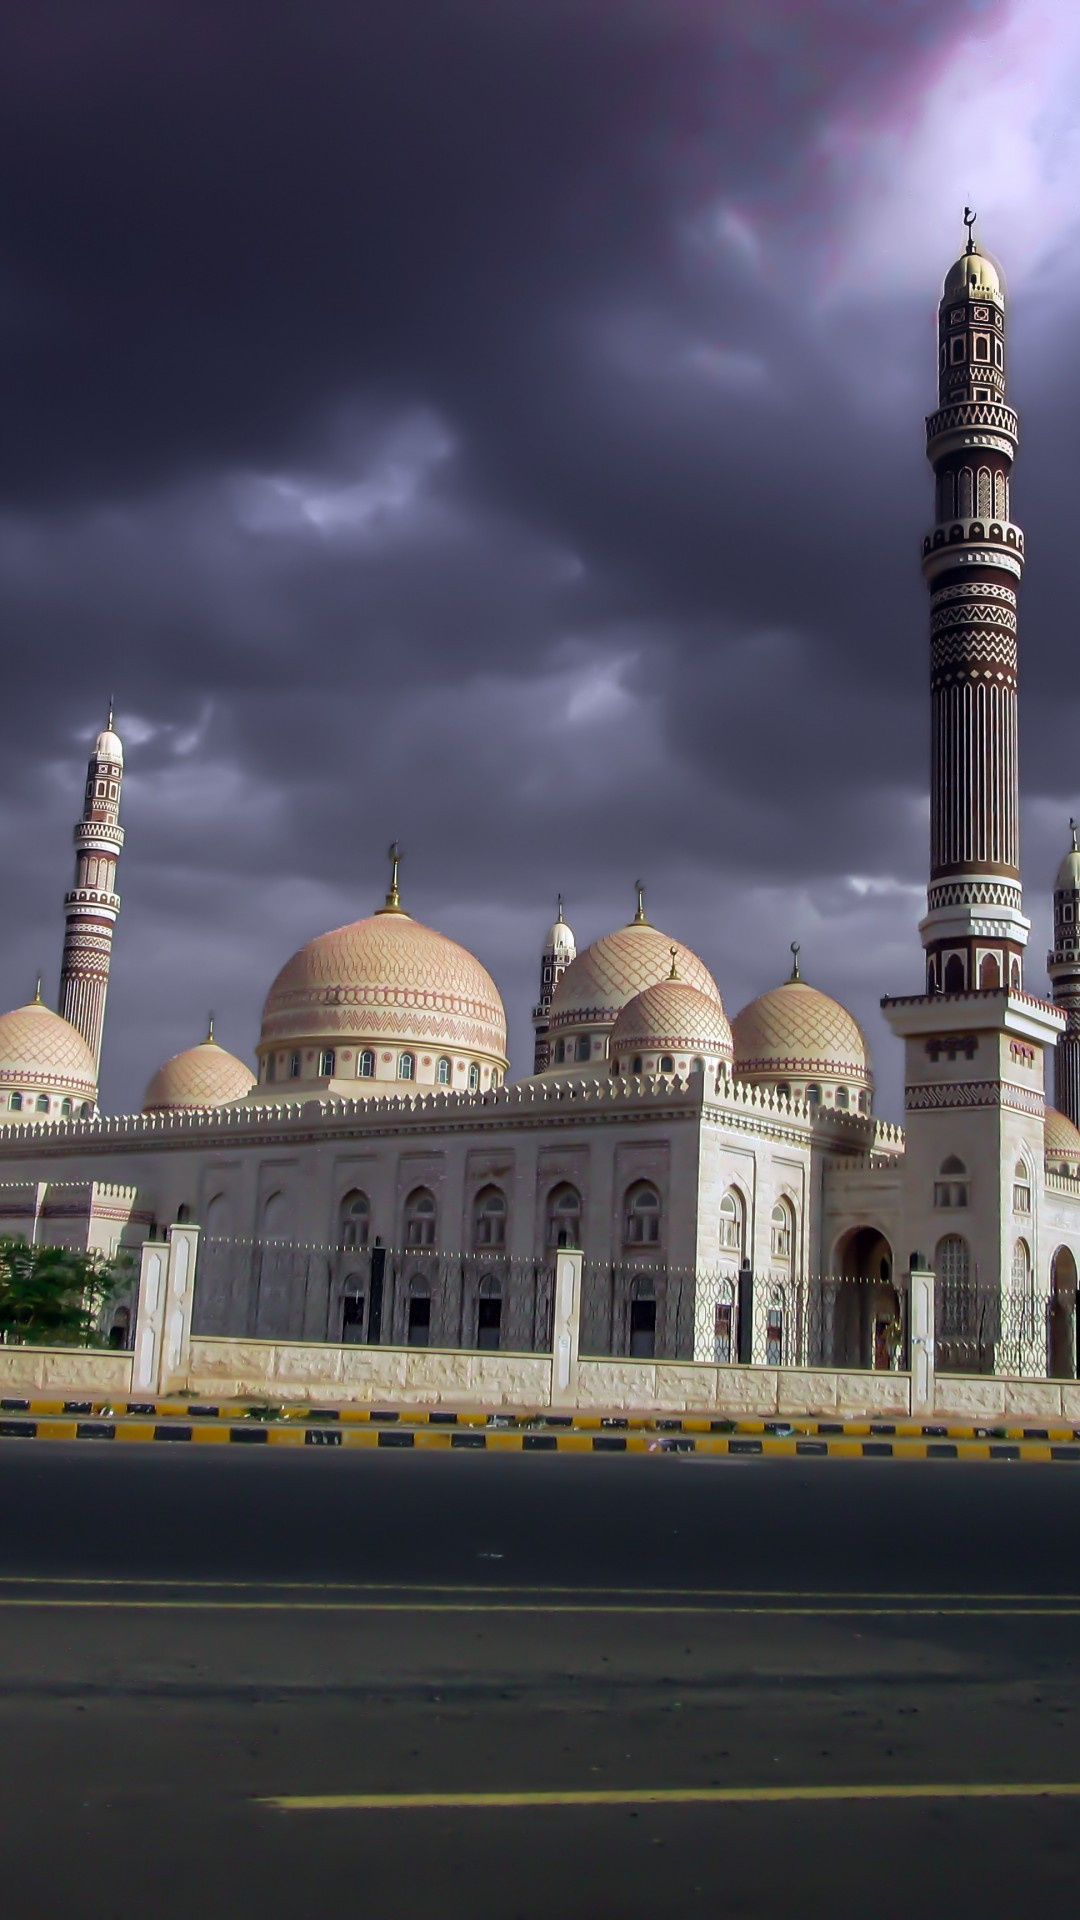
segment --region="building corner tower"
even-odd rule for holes
[[[572,930],[563,918],[563,895],[559,894],[557,917],[546,937],[542,954],[540,994],[533,1011],[533,1022],[535,1039],[533,1073],[540,1074],[548,1067],[550,1055],[549,1034],[551,1000],[564,972],[576,957],[576,945]]]
[[[125,837],[118,821],[123,772],[123,748],[113,726],[113,710],[110,704],[107,728],[99,734],[89,760],[82,817],[73,830],[76,853],[74,885],[65,896],[65,929],[58,1012],[83,1036],[99,1068],[113,935],[121,901],[115,889],[116,868]]]
[[[1066,1027],[1056,1044],[1054,1079],[1055,1087],[1054,1106],[1075,1125],[1080,1125],[1080,853],[1076,820],[1070,822],[1072,843],[1058,870],[1053,897],[1053,947],[1046,959],[1054,1003],[1065,1016]]]
[[[1017,603],[1024,558],[1024,536],[1011,516],[1011,473],[1018,433],[1017,415],[1005,400],[1005,292],[999,269],[972,239],[969,211],[967,245],[946,276],[938,314],[938,406],[926,420],[926,450],[935,480],[935,523],[923,541],[922,568],[931,599],[931,842],[927,911],[919,927],[925,958],[925,992],[881,1002],[890,1026],[905,1043],[904,1248],[928,1256],[943,1282],[1025,1283],[1039,1259],[1036,1214],[1018,1212],[1018,1198],[1039,1194],[1044,1160],[1044,1056],[1066,1024],[1061,1012],[1023,991],[1023,958],[1028,936],[1020,877],[1017,729]]]

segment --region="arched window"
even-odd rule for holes
[[[675,1064],[673,1056],[669,1055],[664,1055],[660,1058],[659,1067],[661,1074],[670,1075],[674,1073],[675,1069]]]
[[[398,1066],[398,1078],[405,1081],[412,1081],[415,1076],[415,1056],[410,1053],[406,1052],[399,1055]]]
[[[555,1043],[554,1056],[556,1063],[560,1063],[564,1062],[565,1056],[565,1043],[563,1039],[560,1039]]]
[[[268,1083],[274,1081],[276,1069],[276,1059],[273,1054],[269,1054],[265,1057],[264,1064],[264,1081]]]
[[[367,1078],[374,1077],[376,1062],[375,1052],[371,1049],[363,1049],[358,1056],[357,1065],[358,1077]]]
[[[477,1194],[473,1208],[473,1244],[475,1248],[503,1248],[506,1242],[507,1207],[505,1195],[495,1186],[486,1186]]]
[[[808,1104],[812,1106],[818,1106],[821,1102],[821,1087],[816,1084],[808,1084],[806,1091],[806,1099]]]
[[[949,1156],[942,1163],[934,1188],[934,1207],[945,1208],[967,1207],[969,1203],[969,1193],[967,1171],[963,1162],[955,1156]]]
[[[81,1104],[80,1111],[80,1118],[89,1120],[93,1117],[94,1110],[93,1103],[89,1101],[85,1101]]]
[[[414,1276],[409,1285],[407,1335],[407,1345],[426,1347],[430,1344],[431,1310],[430,1285],[424,1276]]]
[[[439,1058],[436,1065],[436,1084],[443,1086],[451,1085],[452,1073],[452,1067],[450,1059],[444,1056]]]
[[[263,1205],[261,1217],[261,1237],[279,1241],[286,1237],[287,1221],[287,1206],[285,1195],[279,1190],[268,1196]]]
[[[992,483],[991,470],[987,467],[980,467],[978,471],[978,484],[977,493],[979,517],[985,521],[989,521],[993,514]]]
[[[945,966],[944,979],[944,990],[945,994],[964,992],[966,985],[965,966],[963,956],[957,953],[953,953],[948,956]]]
[[[490,1075],[490,1085],[493,1090],[498,1088],[501,1083],[501,1076],[497,1069],[492,1069]]]
[[[70,1098],[64,1098],[61,1103],[61,1116],[66,1118],[71,1116],[72,1108],[72,1104]]]
[[[338,1245],[349,1248],[366,1247],[369,1241],[371,1218],[370,1202],[366,1194],[357,1189],[351,1189],[342,1199],[339,1208]]]
[[[719,1216],[719,1241],[721,1250],[742,1256],[745,1248],[745,1204],[742,1194],[732,1187],[724,1195],[720,1203]]]
[[[782,1298],[778,1291],[767,1306],[766,1317],[766,1342],[765,1361],[767,1366],[780,1366],[783,1362],[784,1330],[784,1319]]]
[[[564,1182],[554,1188],[548,1197],[545,1241],[549,1248],[565,1247],[578,1248],[581,1243],[581,1195],[577,1188],[569,1183]]]
[[[405,1244],[409,1247],[431,1247],[435,1245],[436,1225],[436,1203],[433,1194],[426,1188],[418,1187],[409,1194],[405,1204],[404,1227]]]
[[[35,1105],[37,1112],[45,1114],[49,1113],[50,1103],[49,1096],[44,1094],[38,1094]]]
[[[958,478],[958,517],[962,519],[970,519],[973,515],[973,474],[971,469],[963,468],[960,472]]]
[[[846,1110],[849,1106],[849,1095],[847,1087],[837,1087],[835,1095],[835,1107]]]
[[[643,1069],[643,1063],[642,1056],[638,1055],[633,1057],[631,1064],[631,1073],[635,1076],[641,1076]]]
[[[868,1110],[868,1096],[866,1090],[860,1090],[858,1097],[858,1109],[860,1113],[866,1113]]]
[[[289,1078],[296,1078],[300,1077],[301,1067],[301,1057],[299,1052],[292,1052],[289,1057]]]
[[[778,1082],[776,1089],[777,1096],[784,1099],[791,1099],[791,1085],[787,1082]]]
[[[1030,1251],[1026,1241],[1021,1238],[1015,1243],[1012,1262],[1012,1281],[1015,1289],[1026,1289],[1031,1269]]]
[[[176,1215],[176,1220],[177,1224],[185,1224],[191,1222],[191,1208],[189,1204],[185,1202],[180,1204],[177,1208]]]
[[[321,1077],[332,1077],[335,1072],[336,1057],[334,1049],[324,1049],[320,1054],[320,1062],[319,1071]]]
[[[691,1071],[694,1073],[703,1073],[705,1068],[705,1060],[701,1057],[694,1057],[691,1062]]]
[[[979,985],[983,990],[995,989],[1000,986],[1000,967],[996,956],[992,954],[985,954],[980,962],[979,975]]]
[[[1022,1159],[1017,1162],[1014,1172],[1013,1195],[1013,1208],[1015,1212],[1027,1215],[1031,1214],[1032,1194],[1030,1172]]]
[[[967,1240],[959,1234],[948,1234],[939,1241],[935,1255],[935,1266],[938,1279],[948,1285],[956,1286],[966,1284],[970,1277],[970,1252]]]
[[[500,1345],[502,1305],[500,1281],[497,1276],[487,1275],[480,1280],[477,1302],[477,1328],[476,1343],[478,1350],[497,1350]]]
[[[480,1070],[478,1064],[474,1062],[470,1064],[468,1074],[468,1090],[475,1093],[478,1090],[480,1081]]]
[[[994,480],[994,518],[1007,523],[1009,513],[1008,490],[1007,476],[1000,470],[995,473]],[[995,343],[1000,355],[1000,343]]]
[[[789,1202],[781,1198],[772,1209],[771,1222],[771,1252],[773,1260],[782,1264],[790,1264],[793,1257],[794,1245],[794,1212]]]
[[[588,1036],[583,1036],[578,1039],[577,1046],[577,1060],[580,1062],[585,1062],[589,1060],[591,1052],[591,1044]]]
[[[631,1186],[626,1194],[624,1220],[624,1243],[632,1246],[659,1245],[661,1224],[661,1207],[659,1195],[650,1183],[642,1181]]]

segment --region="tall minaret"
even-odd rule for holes
[[[534,1073],[542,1073],[549,1065],[549,1044],[550,1004],[556,988],[566,969],[576,957],[576,946],[572,930],[564,920],[562,895],[558,894],[558,916],[549,930],[544,945],[541,963],[541,982],[539,999],[533,1011],[533,1021],[535,1037],[534,1060]]]
[[[1024,555],[1024,536],[1010,516],[1010,478],[1019,422],[1005,398],[1005,300],[1000,272],[971,238],[974,215],[965,209],[966,249],[948,273],[939,307],[939,405],[926,421],[927,452],[936,480],[935,526],[923,541],[923,573],[930,591],[932,716],[931,865],[927,915],[921,924],[928,993],[1022,986],[1022,959],[1030,924],[1023,914],[1019,864],[1016,606]]]
[[[74,885],[65,897],[66,923],[58,1011],[81,1033],[99,1065],[113,936],[121,901],[114,888],[116,866],[125,838],[118,820],[123,771],[123,744],[113,729],[113,708],[111,702],[107,726],[98,736],[89,761],[82,819],[75,826],[76,867]]]
[[[1054,943],[1047,960],[1054,1002],[1067,1017],[1066,1031],[1058,1037],[1055,1053],[1055,1107],[1076,1125],[1080,1125],[1080,854],[1077,823],[1070,821],[1072,844],[1058,870],[1054,893]]]

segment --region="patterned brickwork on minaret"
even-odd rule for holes
[[[98,737],[89,761],[83,813],[74,830],[76,857],[74,885],[65,897],[66,922],[58,1010],[85,1039],[97,1064],[100,1060],[113,935],[121,901],[115,889],[116,866],[125,839],[118,820],[123,773],[123,747],[113,728],[113,711],[110,705],[108,726]]]
[[[1056,1042],[1054,1075],[1055,1089],[1054,1106],[1080,1127],[1080,856],[1077,822],[1071,821],[1072,847],[1058,869],[1053,899],[1054,921],[1054,943],[1047,960],[1054,1002],[1066,1016],[1066,1029]]]
[[[1019,861],[1017,726],[1017,595],[1024,559],[1024,537],[1011,515],[1011,472],[1018,434],[1017,414],[1005,401],[1005,298],[999,270],[970,237],[966,249],[947,276],[939,310],[939,406],[926,422],[927,454],[936,478],[936,523],[923,542],[923,571],[931,596],[932,773],[931,798],[931,867],[927,915],[921,925],[929,992],[1022,986],[1022,959],[1030,924],[1023,916]]]
[[[564,919],[562,894],[558,898],[558,913],[545,941],[541,962],[541,982],[539,999],[533,1010],[534,1044],[534,1073],[541,1073],[548,1067],[550,1059],[549,1027],[551,1000],[564,972],[576,957],[576,946],[572,930]]]

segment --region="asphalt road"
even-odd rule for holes
[[[546,1456],[144,1448],[0,1443],[0,1747],[3,1781],[0,1871],[13,1920],[284,1920],[332,1913],[504,1920],[632,1920],[659,1912],[753,1920],[829,1920],[946,1911],[952,1920],[1075,1911],[1080,1868],[1080,1472],[1069,1467]]]

